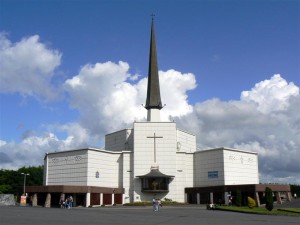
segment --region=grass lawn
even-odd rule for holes
[[[282,209],[278,209],[278,211],[283,211],[290,212],[299,213],[300,215],[300,208],[280,208]]]
[[[231,211],[245,213],[261,214],[276,215],[287,215],[287,216],[291,215],[296,216],[300,216],[300,208],[290,208],[274,209],[271,211],[269,211],[265,208],[261,208],[257,207],[250,209],[252,208],[246,207],[227,206],[218,206],[217,208],[218,210]]]

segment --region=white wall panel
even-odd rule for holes
[[[196,136],[185,131],[177,129],[177,151],[188,152],[195,152],[196,150]]]
[[[159,171],[167,175],[176,176],[176,142],[177,144],[176,136],[176,123],[172,122],[134,122],[134,177],[146,174],[150,172],[150,168],[154,163],[154,138],[146,138],[149,137],[153,137],[155,132],[155,136],[160,136],[163,138],[156,138],[156,164],[159,165]],[[135,178],[134,182],[134,186],[135,194],[134,199],[135,201],[142,200],[151,200],[154,195],[146,193],[141,193],[141,185],[139,179]],[[169,186],[169,194],[176,191],[176,185],[174,181],[172,181]],[[167,196],[166,194],[156,195],[159,198],[163,198]]]
[[[74,185],[83,186],[87,185],[87,150],[82,150],[78,151],[70,151],[60,152],[53,154],[48,154],[48,168],[47,181],[47,185]]]
[[[105,135],[105,148],[106,150],[115,151],[129,150],[133,150],[133,130],[131,129],[125,129],[109,134]]]
[[[122,154],[120,153],[113,153],[98,151],[89,151],[88,158],[88,180],[87,185],[91,186],[112,187],[119,187],[122,177],[123,169],[122,158]],[[99,173],[99,177],[96,177],[97,172]]]
[[[200,151],[195,153],[195,186],[207,186],[226,185],[249,184],[259,184],[258,163],[257,154],[253,152],[248,152],[240,150],[232,149],[220,148],[218,149],[213,149],[204,151]],[[215,174],[212,172],[216,172],[217,176],[209,176]]]
[[[227,185],[242,184],[258,184],[259,182],[258,167],[258,163],[257,154],[253,153],[225,150],[224,151],[224,160],[225,180],[225,184]]]

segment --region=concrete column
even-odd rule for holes
[[[214,203],[213,194],[213,192],[210,192],[210,203]]]
[[[288,201],[292,201],[292,196],[291,192],[287,192],[287,197]]]
[[[186,192],[184,195],[184,202],[187,203],[188,203],[187,201],[188,197],[188,194]]]
[[[200,204],[200,193],[195,194],[197,195],[197,204]]]
[[[86,193],[86,207],[89,207],[90,205],[90,193]]]
[[[260,203],[259,193],[257,192],[255,192],[255,199],[258,207],[260,207],[261,204]]]
[[[65,199],[65,193],[61,193],[60,195],[60,199],[66,200]]]
[[[103,205],[103,193],[100,193],[100,205]]]
[[[60,196],[59,203],[61,204],[61,199],[64,203],[65,201],[65,193],[61,193]],[[63,207],[63,205],[59,205],[61,206],[59,207]]]
[[[114,205],[114,200],[115,194],[113,192],[112,197],[112,205]]]
[[[44,207],[49,208],[51,207],[51,194],[49,193],[47,193],[46,199]]]
[[[280,192],[276,192],[276,199],[278,204],[282,204],[281,195],[280,197]]]
[[[230,196],[229,192],[225,192],[224,195],[225,205],[229,205],[229,199],[231,195]]]
[[[37,195],[35,192],[34,195],[32,197],[32,204],[33,208],[35,206],[37,206]]]
[[[129,195],[125,194],[123,196],[123,204],[128,203],[129,203]]]

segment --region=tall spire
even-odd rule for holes
[[[157,109],[159,110],[163,108],[161,99],[160,94],[159,78],[158,73],[157,55],[156,50],[155,34],[154,29],[154,15],[152,14],[151,36],[150,45],[149,65],[148,74],[148,79],[147,96],[145,108],[148,110],[148,121],[151,121],[151,118],[149,118],[149,110],[153,109]]]

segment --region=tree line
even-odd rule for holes
[[[43,166],[33,166],[29,167],[24,167],[20,168],[17,170],[9,170],[1,169],[0,172],[0,194],[9,194],[20,195],[23,193],[24,179],[24,174],[28,174],[30,175],[26,175],[26,186],[39,186],[43,185]]]
[[[32,166],[30,167],[24,167],[20,168],[17,170],[9,170],[1,169],[0,172],[0,194],[8,194],[21,195],[23,192],[24,179],[24,175],[22,173],[31,174],[27,176],[26,177],[26,186],[39,186],[43,185],[43,166]],[[300,196],[300,185],[298,184],[290,184],[292,194],[296,193],[299,198]]]

